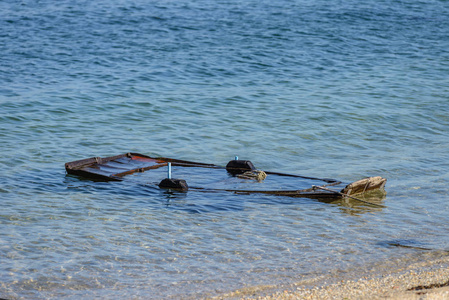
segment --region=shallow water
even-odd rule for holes
[[[381,268],[444,254],[415,248],[392,246],[395,242],[428,249],[448,250],[449,138],[449,3],[445,1],[330,1],[209,1],[167,1],[157,2],[121,0],[112,4],[107,1],[27,1],[0,2],[0,144],[2,149],[0,191],[2,210],[0,217],[0,296],[10,298],[144,297],[149,298],[204,297],[252,285],[292,283],[304,278]],[[260,169],[318,177],[334,178],[347,182],[376,174],[388,178],[384,210],[350,202],[325,203],[313,200],[263,195],[237,195],[226,193],[172,193],[152,187],[143,187],[132,180],[108,183],[94,182],[65,174],[64,163],[93,156],[107,156],[135,152],[224,165],[236,155],[250,160]]]

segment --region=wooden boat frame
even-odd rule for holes
[[[152,157],[137,153],[127,153],[103,158],[99,157],[95,157],[69,162],[64,165],[67,173],[98,181],[122,181],[126,175],[148,171],[170,165],[182,167],[196,167],[205,168],[230,170],[225,167],[216,165],[163,157]],[[231,192],[238,194],[263,194],[294,197],[302,197],[316,199],[335,199],[347,197],[362,201],[354,196],[375,190],[379,190],[383,191],[386,183],[386,179],[381,177],[369,177],[349,184],[339,191],[329,189],[343,183],[334,179],[309,177],[305,176],[275,172],[265,171],[266,174],[280,176],[322,181],[322,185],[314,185],[307,189],[291,190],[271,190],[221,189],[202,187],[189,187],[189,190],[207,192],[218,192],[222,191]],[[131,164],[125,162],[132,162]]]

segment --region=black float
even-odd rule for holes
[[[229,161],[227,165],[226,164],[226,169],[230,174],[235,175],[242,174],[248,171],[252,171],[256,170],[256,169],[252,162],[248,160],[239,160],[236,156],[236,159],[234,160]]]
[[[167,163],[168,169],[168,178],[163,179],[159,184],[158,186],[161,188],[169,189],[173,189],[177,190],[186,191],[188,190],[188,186],[186,181],[182,179],[175,179],[171,178],[171,162]]]

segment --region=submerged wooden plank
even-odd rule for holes
[[[136,170],[163,163],[162,161],[143,155],[136,155],[132,153],[128,153],[120,155],[102,158],[100,157],[94,157],[82,160],[66,163],[65,168],[69,174],[82,175],[88,177],[97,177],[98,175],[103,176],[106,180],[109,176],[112,180],[116,180],[117,174],[130,171],[134,169]]]
[[[137,153],[127,153],[123,154],[104,158],[98,157],[94,157],[66,163],[65,166],[67,173],[94,179],[111,180],[121,180],[119,177],[132,174],[137,172],[141,172],[166,166],[168,162],[171,162],[173,166],[192,167],[215,168],[224,168],[216,165],[169,158],[161,157],[156,157],[156,158]]]

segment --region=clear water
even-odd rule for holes
[[[286,284],[327,274],[357,273],[372,268],[387,269],[393,265],[428,259],[449,248],[449,189],[447,184],[449,177],[449,1],[270,1],[202,0],[154,1],[132,0],[110,1],[0,1],[0,202],[0,296],[7,298],[67,298],[94,297],[179,298],[212,296],[252,285]],[[128,182],[100,183],[65,175],[64,162],[95,156],[109,156],[129,151],[225,165],[234,155],[251,160],[259,169],[338,179],[350,182],[372,174],[388,178],[385,210],[349,202],[324,203],[314,200],[258,195],[237,195],[226,193],[173,193]],[[388,246],[388,241],[397,241],[436,250],[436,252]]]

